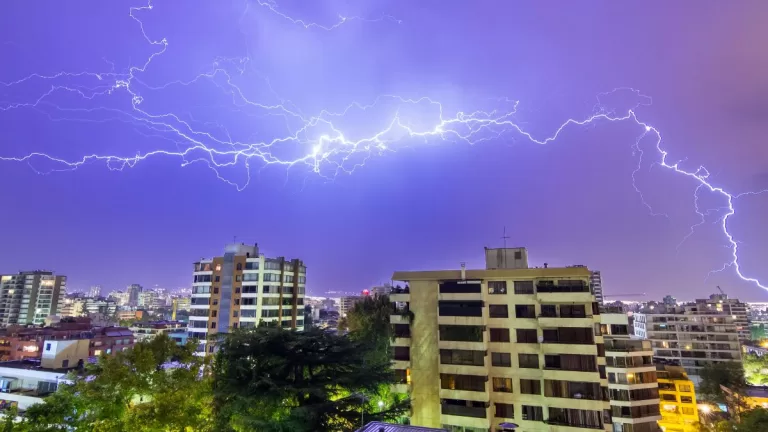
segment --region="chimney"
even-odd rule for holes
[[[463,261],[461,264],[461,278],[462,280],[466,280],[466,265]]]

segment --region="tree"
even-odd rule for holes
[[[389,351],[392,332],[392,327],[390,323],[390,317],[394,312],[388,296],[384,295],[379,296],[367,297],[356,303],[346,316],[346,323],[350,337],[365,344],[369,347],[370,355],[376,357],[375,362],[387,362],[391,360]]]
[[[116,432],[127,431],[175,431],[196,432],[212,430],[210,421],[212,396],[210,377],[203,373],[206,359],[194,355],[195,347],[193,341],[183,347],[178,345],[166,335],[159,335],[150,341],[137,343],[132,349],[119,352],[112,356],[101,356],[97,364],[88,366],[82,374],[69,376],[73,384],[61,384],[58,391],[46,398],[42,404],[31,406],[25,414],[23,430],[31,432],[72,431]]]
[[[300,332],[268,327],[237,330],[225,337],[221,344],[213,365],[216,430],[225,431],[304,432],[325,431],[352,431],[361,425],[361,415],[365,421],[393,419],[402,415],[408,407],[407,400],[400,396],[385,394],[395,377],[389,368],[389,362],[372,362],[367,359],[368,346],[350,337],[315,328]],[[386,397],[384,409],[379,410],[378,402]]]
[[[699,393],[707,399],[718,402],[726,402],[725,396],[720,388],[721,384],[739,393],[745,386],[744,370],[740,362],[713,362],[704,366],[700,373],[701,381],[699,389]]]
[[[313,327],[312,308],[312,306],[308,305],[307,304],[304,308],[304,327],[305,329]]]
[[[768,338],[768,334],[766,333],[765,324],[758,324],[750,326],[750,339],[755,342],[760,342]]]
[[[748,411],[741,413],[738,420],[731,420],[718,422],[712,430],[715,432],[763,432],[768,431],[768,409],[762,408],[755,408]]]
[[[744,356],[743,361],[743,365],[744,373],[747,383],[751,385],[762,386],[768,385],[768,356],[764,356],[760,357],[753,354]]]

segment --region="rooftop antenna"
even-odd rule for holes
[[[502,238],[503,242],[503,265],[505,269],[507,266],[506,254],[507,252],[507,241],[510,237],[507,235],[506,230],[506,226],[504,226],[503,229],[503,234]]]

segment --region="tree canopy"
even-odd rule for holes
[[[401,397],[389,393],[388,389],[394,378],[388,361],[373,361],[368,354],[369,347],[365,343],[347,336],[315,328],[300,332],[268,327],[260,327],[252,329],[238,330],[228,335],[221,344],[213,365],[216,431],[249,431],[256,430],[270,432],[351,431],[360,426],[362,421],[398,418],[407,408],[407,402]],[[380,408],[379,401],[385,402]]]
[[[383,295],[369,296],[356,303],[346,316],[346,325],[351,338],[365,344],[368,348],[370,361],[387,362],[391,361],[389,350],[392,332],[392,327],[390,323],[390,317],[393,312],[392,306],[388,296]]]
[[[764,356],[760,357],[752,354],[744,356],[743,361],[744,374],[748,384],[758,386],[763,386],[768,385],[768,356]]]
[[[25,413],[23,422],[14,430],[29,432],[45,432],[62,431],[125,432],[173,431],[196,432],[212,430],[210,424],[212,396],[210,378],[202,373],[205,359],[194,355],[194,344],[180,346],[165,335],[159,335],[151,341],[138,343],[132,349],[100,357],[97,364],[87,366],[82,374],[70,374],[71,384],[60,384],[58,391],[47,397],[42,404],[31,406]]]
[[[736,391],[742,390],[745,384],[744,370],[740,362],[713,362],[704,366],[700,374],[701,380],[699,392],[704,398],[718,402],[726,402],[725,396],[719,385],[723,385]]]

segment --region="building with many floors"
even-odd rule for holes
[[[600,322],[600,308],[590,290],[591,272],[586,268],[529,268],[524,248],[486,249],[486,269],[433,271],[395,272],[393,280],[408,282],[408,287],[392,291],[390,297],[396,308],[390,320],[394,327],[393,366],[401,384],[395,386],[395,391],[410,393],[412,404],[411,423],[417,426],[441,427],[450,431],[475,432],[495,430],[503,423],[514,423],[525,432],[612,430],[605,351]]]
[[[26,271],[11,275],[0,275],[0,326],[35,324],[43,324],[48,316],[57,314],[60,302],[66,293],[66,276],[56,275],[52,272],[39,270],[35,271]]]
[[[600,316],[601,322],[601,333],[604,338],[609,397],[611,406],[611,416],[613,423],[613,432],[660,432],[657,421],[661,419],[659,408],[659,394],[657,381],[656,368],[653,362],[653,352],[650,341],[645,340],[631,339],[628,316],[620,309],[604,308]]]
[[[339,305],[339,312],[342,317],[346,316],[354,307],[356,303],[363,301],[366,297],[361,295],[362,296],[346,296],[340,297]]]
[[[188,327],[190,337],[209,342],[200,346],[213,353],[214,347],[211,336],[237,328],[255,327],[262,323],[300,330],[304,327],[303,313],[306,277],[306,267],[300,259],[269,258],[259,253],[258,245],[233,244],[226,246],[223,256],[194,262],[193,286]]]
[[[143,291],[143,287],[139,284],[131,284],[126,289],[128,305],[129,306],[137,307],[139,304],[139,296]]]
[[[135,322],[129,329],[132,331],[137,342],[148,341],[153,339],[160,334],[168,334],[182,332],[187,332],[187,325],[184,323],[176,321],[153,321],[149,322]]]
[[[661,419],[658,424],[662,427],[665,432],[698,432],[699,415],[695,392],[695,387],[682,367],[676,366],[659,365],[657,370],[660,402]]]
[[[658,362],[674,366],[682,366],[691,380],[698,386],[700,370],[706,365],[714,362],[741,361],[741,350],[739,341],[738,318],[728,312],[709,307],[706,303],[690,303],[676,306],[654,305],[653,310],[649,307],[633,315],[635,335],[651,341],[655,357]]]

